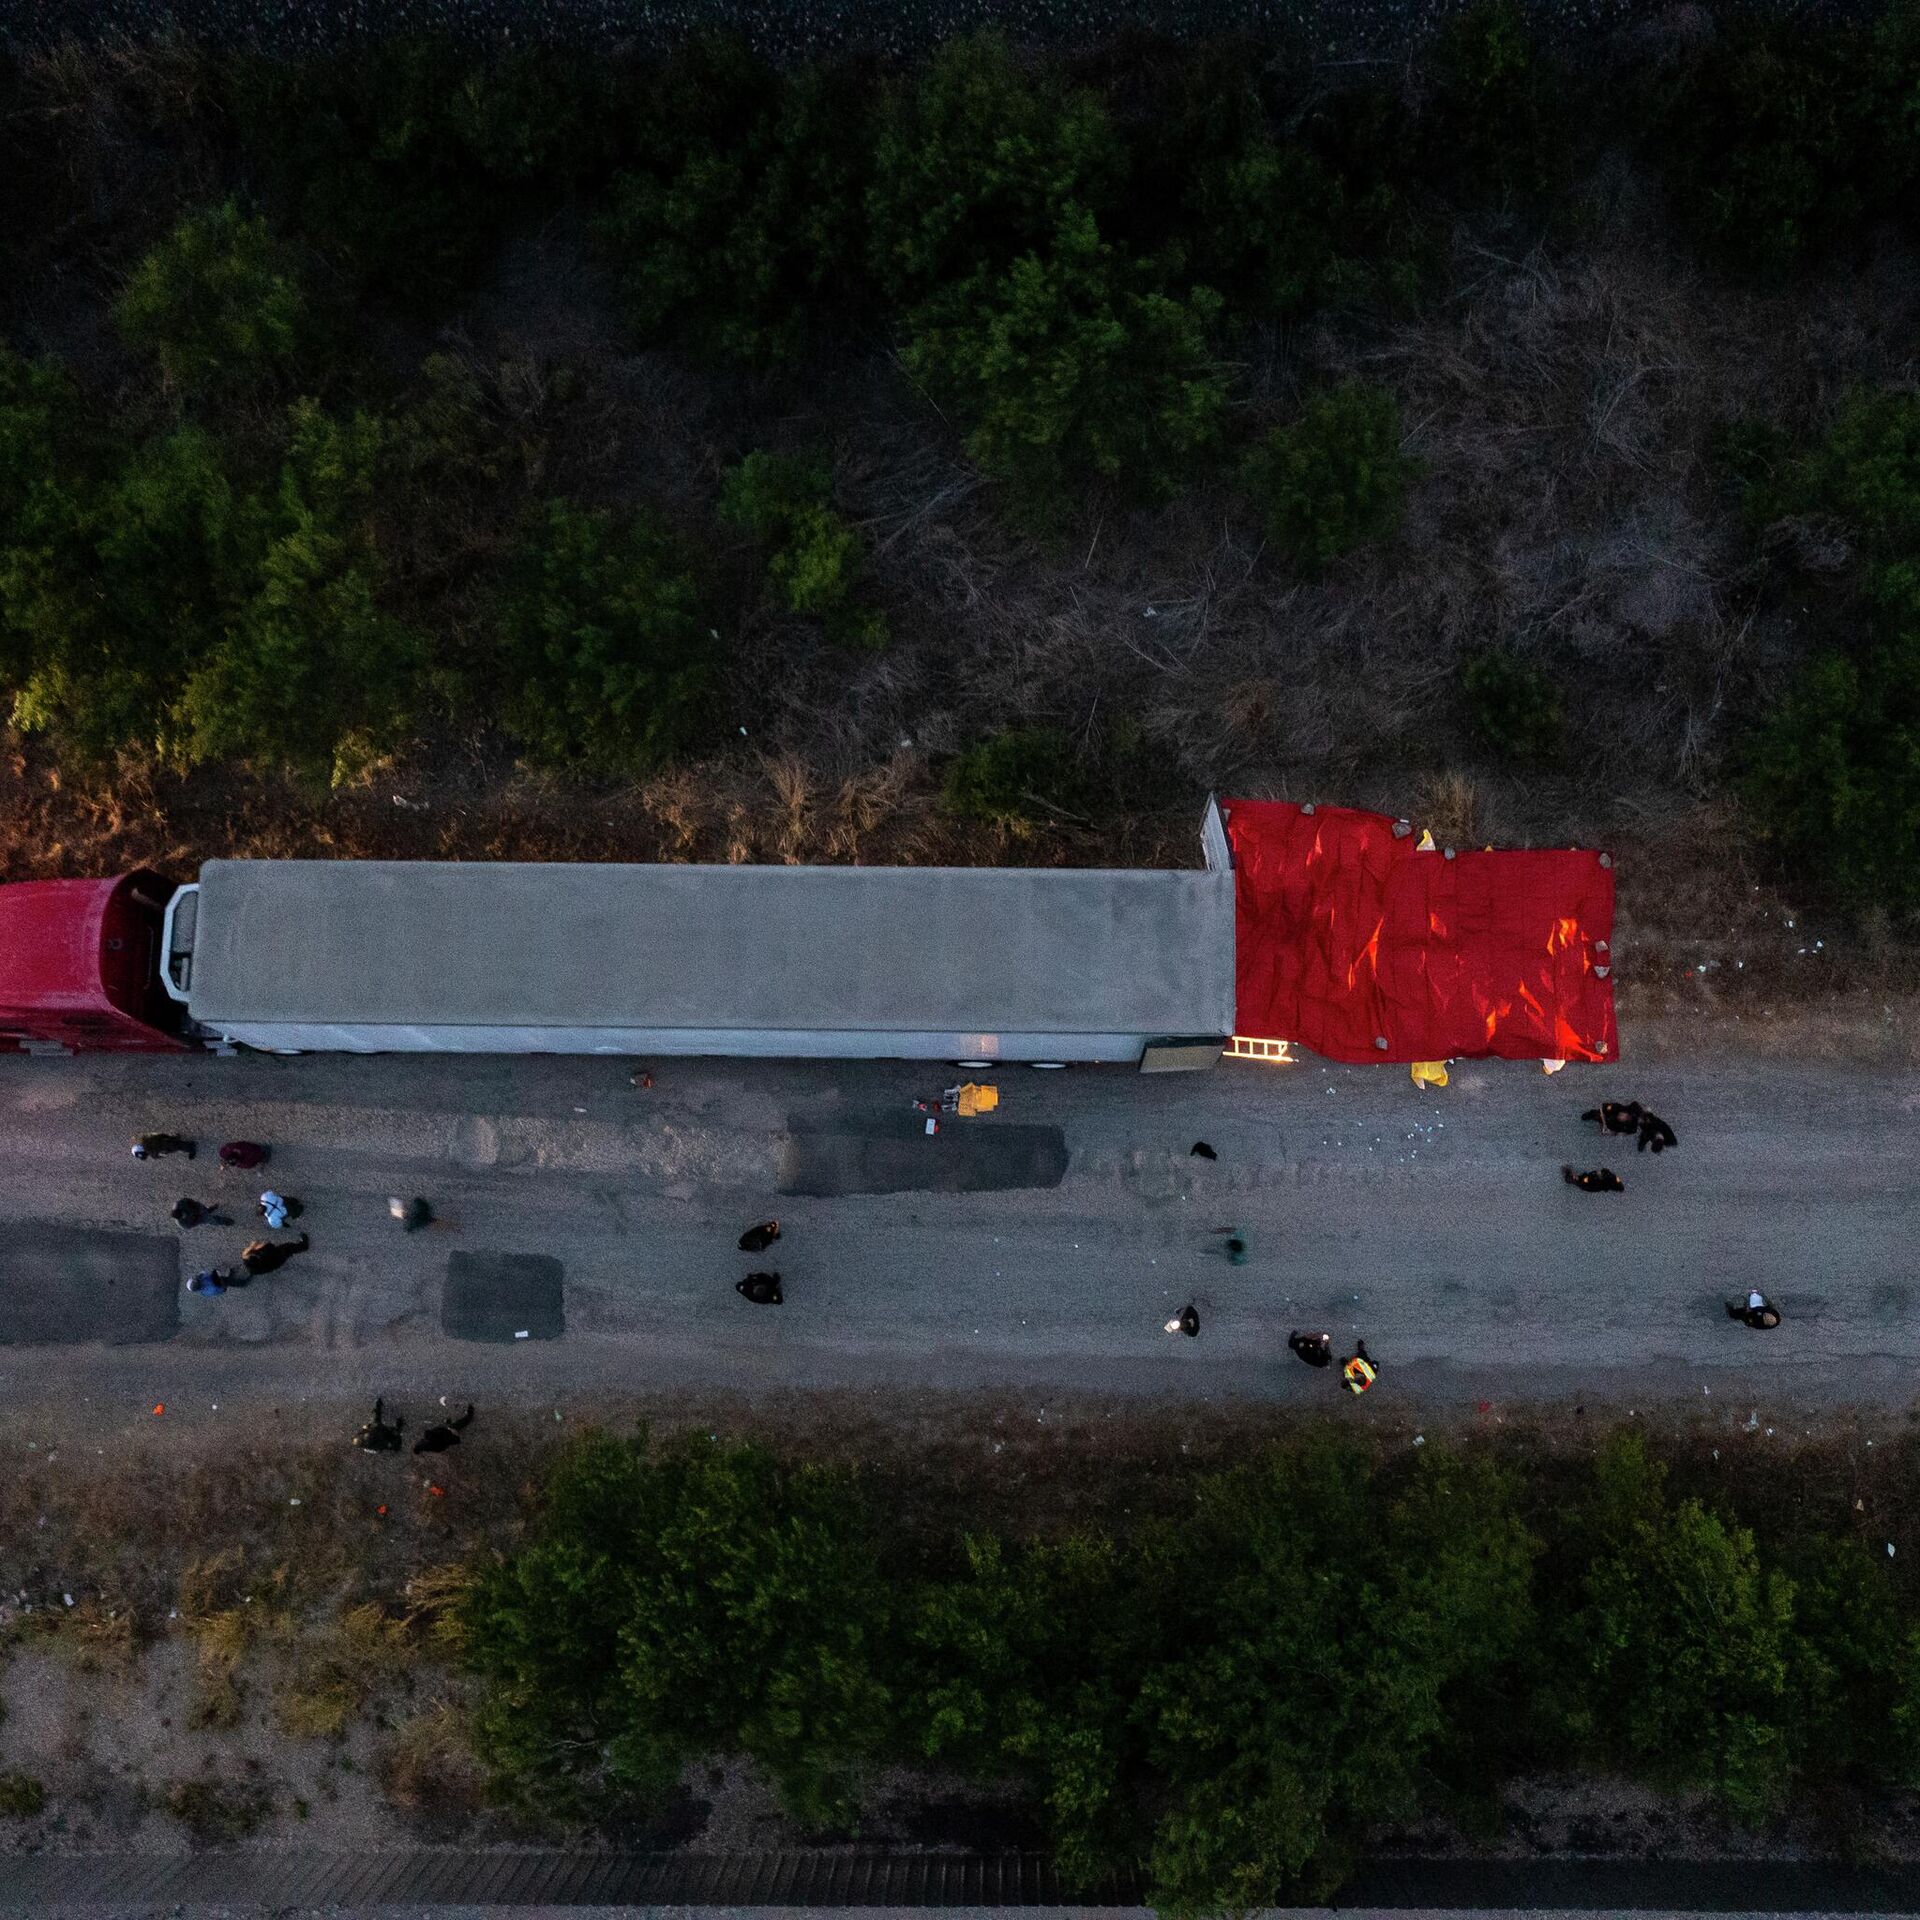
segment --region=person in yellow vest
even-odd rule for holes
[[[1343,1384],[1350,1393],[1359,1395],[1369,1391],[1377,1377],[1377,1369],[1367,1352],[1364,1341],[1356,1341],[1354,1354],[1344,1362],[1342,1373]]]

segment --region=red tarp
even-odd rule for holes
[[[1483,1055],[1613,1061],[1618,1047],[1609,969],[1614,908],[1613,873],[1597,852],[1582,850],[1419,852],[1413,832],[1396,837],[1389,817],[1345,808],[1256,801],[1222,802],[1236,866],[1237,1030],[1243,1036],[1292,1040],[1332,1060],[1408,1062]]]

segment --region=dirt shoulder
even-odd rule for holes
[[[116,1428],[73,1406],[11,1410],[0,1425],[2,1640],[0,1774],[37,1781],[45,1803],[0,1819],[0,1849],[175,1852],[210,1844],[348,1851],[450,1842],[485,1846],[554,1840],[489,1807],[466,1740],[467,1689],[434,1632],[458,1562],[512,1544],[530,1511],[543,1458],[585,1423],[725,1433],[853,1467],[907,1539],[949,1539],[957,1526],[1056,1535],[1090,1523],[1122,1532],[1190,1500],[1195,1478],[1300,1425],[1263,1407],[1180,1409],[1073,1400],[1050,1402],[1048,1419],[974,1397],[819,1397],[610,1400],[567,1417],[493,1410],[457,1453],[429,1460],[361,1455],[346,1447],[348,1408],[243,1415],[216,1429],[177,1426],[163,1413]],[[1920,1801],[1801,1806],[1762,1830],[1736,1828],[1699,1797],[1664,1797],[1622,1781],[1539,1777],[1510,1784],[1495,1816],[1469,1829],[1439,1818],[1378,1837],[1382,1851],[1438,1857],[1813,1858],[1845,1845],[1856,1857],[1920,1861]],[[1784,1406],[1756,1426],[1743,1413],[1640,1417],[1682,1490],[1700,1490],[1755,1525],[1864,1529],[1907,1566],[1920,1567],[1920,1427],[1911,1416],[1804,1416]],[[886,1774],[871,1784],[860,1844],[933,1848],[1038,1844],[1032,1810],[937,1777]],[[623,1828],[617,1843],[722,1850],[816,1843],[791,1828],[751,1769],[730,1762],[692,1771],[648,1833]],[[1451,1438],[1531,1463],[1545,1485],[1590,1455],[1604,1428],[1583,1412],[1485,1407],[1458,1415]],[[1434,1442],[1442,1429],[1385,1416],[1371,1434],[1389,1454]]]

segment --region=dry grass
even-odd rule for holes
[[[383,1746],[378,1764],[379,1781],[391,1804],[432,1824],[455,1822],[479,1810],[484,1780],[475,1760],[471,1732],[464,1709],[452,1699],[436,1701],[401,1724]]]
[[[391,1616],[379,1602],[365,1602],[342,1611],[330,1621],[299,1633],[292,1645],[289,1676],[278,1694],[277,1713],[283,1730],[300,1738],[338,1738],[379,1689],[398,1680],[413,1662],[413,1649],[406,1620]]]

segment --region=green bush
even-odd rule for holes
[[[1124,148],[1103,105],[1091,92],[1064,87],[1057,69],[1023,64],[997,34],[949,40],[928,62],[916,80],[898,87],[882,120],[869,203],[875,278],[903,310],[1003,272],[1024,255],[1049,252],[1064,223],[1082,211],[1100,216],[1118,200],[1126,171]]]
[[[409,306],[435,306],[472,283],[532,174],[549,172],[565,183],[578,147],[598,138],[613,116],[578,79],[562,92],[542,82],[539,60],[509,61],[498,67],[465,64],[444,43],[392,39],[355,54],[312,55],[296,61],[237,55],[223,64],[227,106],[247,174],[290,231],[325,251],[357,283]]]
[[[1312,576],[1360,545],[1389,538],[1401,523],[1408,487],[1419,468],[1402,450],[1398,402],[1386,389],[1349,382],[1309,400],[1298,423],[1274,430],[1244,458],[1242,481],[1262,510],[1269,539],[1289,563]]]
[[[1131,498],[1170,498],[1218,441],[1225,404],[1225,377],[1207,342],[1222,303],[1209,289],[1194,287],[1183,296],[1159,289],[1155,275],[1101,241],[1093,216],[1081,209],[1065,216],[1047,255],[1026,254],[1003,275],[984,275],[929,302],[912,317],[903,358],[910,373],[956,406],[966,424],[966,447],[983,472],[1007,485],[1016,512],[1039,524],[1054,522],[1089,479],[1110,482]]]
[[[1150,1859],[1153,1906],[1174,1915],[1251,1910],[1281,1897],[1315,1899],[1330,1893],[1369,1826],[1417,1810],[1426,1761],[1466,1705],[1499,1710],[1498,1677],[1528,1639],[1533,1541],[1514,1511],[1512,1484],[1485,1463],[1474,1467],[1436,1450],[1403,1496],[1382,1508],[1371,1492],[1369,1463],[1357,1446],[1325,1436],[1205,1485],[1194,1519],[1182,1529],[1176,1578],[1186,1617],[1139,1692],[1148,1754],[1168,1800],[1155,1828]]]
[[[675,339],[703,354],[762,364],[793,358],[813,338],[824,311],[858,312],[866,255],[864,200],[871,171],[871,140],[865,96],[851,75],[814,69],[770,90],[766,104],[736,139],[701,138],[664,170],[628,172],[615,181],[599,236],[616,269],[630,318],[647,338]]]
[[[943,806],[956,817],[1022,829],[1063,816],[1074,816],[1087,800],[1087,782],[1070,742],[1055,728],[1031,727],[1003,732],[959,754],[948,767],[943,790]]]
[[[721,522],[745,532],[768,549],[767,576],[775,600],[789,612],[820,618],[829,637],[840,643],[874,649],[887,645],[885,615],[855,603],[867,567],[863,540],[830,505],[831,479],[825,461],[756,451],[746,457],[725,476],[718,509]]]
[[[1639,1434],[1612,1437],[1587,1465],[1428,1448],[1386,1455],[1324,1427],[1177,1488],[1112,1534],[1090,1525],[1057,1540],[886,1529],[851,1476],[696,1437],[662,1449],[591,1436],[549,1473],[525,1544],[480,1570],[463,1613],[482,1750],[509,1798],[549,1810],[615,1816],[622,1801],[665,1794],[691,1763],[745,1753],[770,1770],[789,1808],[812,1825],[848,1822],[862,1777],[879,1765],[929,1765],[990,1789],[1025,1788],[1067,1881],[1089,1892],[1144,1865],[1150,1904],[1174,1917],[1328,1900],[1381,1824],[1404,1824],[1545,1768],[1621,1771],[1761,1821],[1792,1783],[1906,1786],[1920,1760],[1920,1640],[1910,1603],[1861,1539],[1789,1521],[1770,1545],[1699,1498],[1675,1497]]]
[[[1471,728],[1481,743],[1502,757],[1519,764],[1538,764],[1551,760],[1559,751],[1563,730],[1563,712],[1549,677],[1536,663],[1500,649],[1488,649],[1472,655],[1462,668],[1461,685]]]
[[[76,762],[101,763],[128,746],[174,755],[182,746],[173,711],[191,669],[223,647],[228,621],[251,588],[264,531],[263,503],[233,487],[217,442],[191,426],[132,450],[116,475],[92,490],[83,523],[84,562],[75,554],[65,587],[50,578],[13,601],[14,627],[22,650],[16,669],[13,720],[25,732],[48,732]]]
[[[782,1465],[763,1451],[694,1437],[651,1455],[642,1442],[586,1439],[553,1472],[534,1540],[481,1578],[464,1610],[470,1660],[486,1686],[477,1724],[483,1753],[511,1794],[554,1805],[598,1791],[656,1799],[670,1791],[685,1765],[716,1753],[745,1752],[770,1773],[791,1816],[810,1828],[847,1826],[865,1765],[883,1749],[891,1722],[889,1693],[876,1663],[885,1650],[889,1602],[867,1517],[847,1475],[820,1467]]]
[[[1577,123],[1570,120],[1559,76],[1547,63],[1517,0],[1483,0],[1442,26],[1430,55],[1434,84],[1420,124],[1421,151],[1436,176],[1454,182],[1462,192],[1538,201],[1568,176],[1568,141]]]
[[[386,571],[374,528],[388,429],[368,413],[335,418],[309,399],[291,408],[289,442],[275,494],[260,505],[257,559],[209,651],[194,660],[175,709],[181,755],[189,761],[236,759],[340,782],[401,739],[416,717],[426,653],[424,638],[385,609]]]
[[[627,518],[554,499],[538,514],[518,550],[500,612],[499,713],[503,724],[535,760],[614,778],[642,776],[672,761],[706,730],[717,685],[719,653],[688,558],[662,524],[643,512]]]
[[[1785,483],[1789,510],[1825,512],[1842,522],[1870,560],[1920,559],[1920,393],[1863,389],[1846,396],[1825,439],[1793,464]]]
[[[1553,1661],[1578,1700],[1566,1713],[1568,1730],[1580,1749],[1613,1757],[1673,1789],[1710,1788],[1736,1814],[1758,1821],[1781,1803],[1793,1766],[1787,1737],[1788,1671],[1793,1646],[1794,1588],[1788,1579],[1761,1566],[1752,1535],[1692,1500],[1672,1502],[1663,1490],[1664,1470],[1649,1457],[1638,1435],[1615,1438],[1599,1456],[1593,1495],[1581,1519],[1587,1542],[1577,1604],[1560,1620]]]
[[[1920,73],[1914,38],[1895,12],[1876,32],[1835,24],[1815,34],[1786,22],[1729,23],[1665,84],[1653,131],[1653,149],[1678,215],[1720,260],[1740,271],[1779,275],[1809,257],[1859,237],[1867,221],[1885,211],[1912,213],[1907,199],[1920,129],[1909,105]]]
[[[44,1785],[36,1778],[18,1769],[0,1773],[0,1817],[31,1818],[42,1812],[45,1801]]]
[[[300,354],[308,335],[307,308],[291,253],[276,242],[263,219],[246,214],[230,200],[185,219],[136,269],[115,310],[120,329],[129,344],[154,356],[169,383],[189,391],[236,385],[290,365]]]
[[[1760,831],[1837,903],[1904,916],[1920,911],[1920,872],[1912,853],[1920,838],[1920,566],[1891,568],[1881,586],[1881,627],[1848,652],[1826,649],[1807,664],[1746,743],[1741,790]]]

